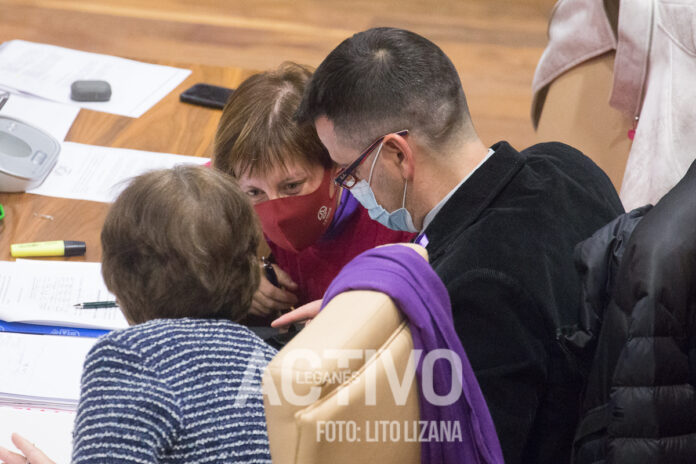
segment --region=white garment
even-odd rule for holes
[[[621,189],[621,198],[625,208],[629,210],[647,203],[655,203],[681,179],[696,156],[696,0],[621,0],[619,12],[618,37],[614,40],[604,9],[603,0],[560,0],[554,9],[549,28],[549,43],[538,65],[533,83],[536,100],[540,91],[562,73],[576,65],[612,49],[616,50],[613,88],[609,104],[630,116],[639,118]]]
[[[655,203],[683,177],[696,156],[696,1],[673,1],[661,0],[653,3],[651,40],[647,62],[647,71],[645,89],[635,136],[629,155],[620,195],[625,208],[629,210],[647,203]],[[621,14],[618,27],[622,28]],[[622,1],[621,8],[628,2]]]

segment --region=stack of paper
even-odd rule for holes
[[[4,333],[0,335],[0,373],[0,405],[9,406],[47,408],[69,410],[75,410],[79,401],[81,376],[85,358],[97,339],[90,338]]]
[[[138,118],[174,89],[190,74],[191,70],[155,65],[106,55],[84,52],[55,46],[16,40],[5,42],[0,48],[0,85],[55,101],[77,105],[84,108]],[[106,80],[113,91],[109,102],[76,102],[70,99],[71,83],[77,80]]]
[[[6,407],[0,407],[0,446],[17,452],[11,442],[11,433],[18,433],[34,444],[55,462],[61,464],[70,462],[72,447],[72,434],[75,418],[75,412],[64,411]]]
[[[95,301],[112,301],[116,298],[108,291],[103,281],[100,263],[58,261],[18,260],[14,262],[0,261],[0,320],[10,322],[104,329],[116,329],[128,327],[128,323],[119,308],[79,309],[74,308],[74,304]]]

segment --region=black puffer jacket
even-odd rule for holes
[[[649,212],[635,229],[628,243],[617,275],[616,302],[625,313],[630,315],[627,340],[614,371],[611,394],[612,418],[609,429],[608,463],[696,463],[696,162],[680,182]]]
[[[582,418],[574,448],[574,463],[640,464],[645,463],[696,463],[696,162],[682,180],[653,209],[647,207],[622,215],[577,248],[577,262],[584,279],[585,330],[575,334],[575,338],[586,336],[594,356],[584,399]]]

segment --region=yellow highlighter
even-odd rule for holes
[[[86,246],[85,242],[79,241],[50,241],[27,243],[11,244],[11,255],[14,257],[44,257],[67,256],[80,256],[85,254],[86,250]]]

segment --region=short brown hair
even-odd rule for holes
[[[294,119],[294,115],[299,106],[306,85],[312,74],[308,68],[286,61],[278,69],[253,75],[246,80],[236,89],[225,106],[216,132],[213,157],[213,164],[215,168],[237,177],[244,173],[253,174],[258,173],[262,175],[279,166],[286,167],[286,160],[293,160],[305,166],[321,165],[326,168],[331,167],[332,162],[328,152],[319,139],[313,124],[299,124]]]
[[[261,237],[255,214],[246,196],[230,176],[206,167],[181,165],[172,169],[152,171],[134,178],[111,207],[101,233],[103,253],[102,272],[107,288],[116,295],[124,315],[134,324],[158,318],[223,318],[237,321],[246,316],[260,279],[256,250]]]

